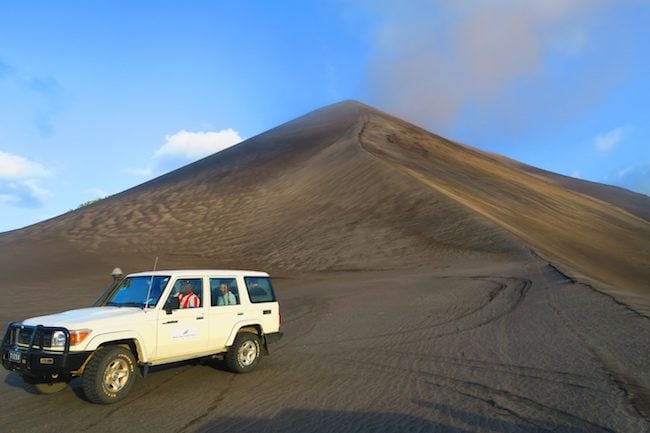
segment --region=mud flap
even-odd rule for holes
[[[144,380],[148,374],[149,370],[151,364],[147,363],[145,364],[141,364],[140,366],[140,370],[141,376]]]
[[[267,338],[265,334],[262,337],[262,353],[265,355],[270,355],[269,347]]]

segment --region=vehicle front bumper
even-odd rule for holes
[[[14,322],[8,326],[0,347],[0,353],[2,365],[5,369],[18,373],[28,382],[49,382],[69,379],[80,369],[92,352],[76,352],[70,351],[69,334],[65,328],[37,326],[33,327]],[[47,350],[43,345],[43,336],[55,331],[63,331],[66,335],[66,343],[63,350]],[[19,344],[16,338],[16,330],[30,337],[26,344]]]

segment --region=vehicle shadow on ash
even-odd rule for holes
[[[609,428],[586,422],[581,426],[566,420],[556,420],[550,421],[523,416],[507,407],[501,406],[493,400],[485,400],[491,407],[491,411],[484,413],[476,413],[453,406],[433,402],[413,400],[413,404],[439,412],[469,425],[482,427],[492,432],[518,432],[535,433],[539,432],[570,433],[580,433],[613,432]]]
[[[9,386],[17,388],[24,388],[23,379],[17,374],[13,372],[8,372],[8,373],[5,378],[4,383]]]
[[[225,361],[208,357],[209,358],[199,358],[151,367],[148,373],[148,378],[155,382],[158,373],[177,370],[179,375],[187,368],[198,366],[206,366],[225,373],[230,373],[226,366]],[[21,389],[28,394],[37,395],[42,398],[47,397],[31,390],[25,387],[24,381],[20,375],[13,372],[8,372],[5,377],[4,383],[11,387]],[[68,384],[68,388],[82,401],[89,402],[84,393],[82,387],[82,379],[79,377],[74,377]],[[147,380],[143,378],[140,368],[136,373],[138,377],[138,381]],[[132,394],[137,393],[138,382],[132,390]],[[125,401],[131,401],[133,396],[128,396]]]
[[[26,387],[23,380],[20,375],[12,372],[7,374],[5,378],[4,383],[10,387],[22,389],[27,394],[37,395],[41,398],[47,397],[46,395],[42,395],[37,392]],[[68,387],[79,397],[85,401],[89,401],[85,397],[81,389],[81,379],[75,378],[68,383]]]
[[[395,413],[367,412],[288,409],[280,412],[272,418],[242,417],[220,417],[204,424],[195,431],[197,433],[253,431],[278,432],[288,433],[295,432],[348,432],[361,433],[368,432],[399,433],[407,431],[420,432],[468,433],[472,431],[446,425],[419,417]]]
[[[416,416],[396,413],[287,409],[283,410],[271,418],[245,417],[222,417],[205,423],[193,432],[199,433],[253,431],[278,432],[288,433],[295,432],[350,432],[359,433],[374,432],[391,433],[414,432],[467,433],[480,431],[503,432],[525,432],[529,433],[553,431],[563,433],[588,433],[588,430],[571,426],[557,425],[551,430],[546,426],[522,419],[510,420],[499,419],[489,415],[462,411],[443,405],[436,405],[434,409],[437,417],[442,412],[468,427],[453,426]]]

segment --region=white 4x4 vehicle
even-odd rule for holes
[[[2,363],[5,368],[21,375],[27,387],[39,393],[52,393],[65,388],[68,381],[77,376],[82,377],[84,394],[94,403],[112,403],[126,396],[136,379],[136,368],[140,367],[144,376],[150,366],[209,356],[222,356],[228,368],[236,373],[245,373],[254,369],[262,353],[268,354],[268,344],[281,338],[279,306],[267,273],[251,271],[207,270],[171,270],[130,274],[111,288],[98,302],[95,307],[78,309],[9,324],[1,345]]]

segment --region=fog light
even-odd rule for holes
[[[54,364],[54,359],[52,358],[40,358],[40,363],[43,364],[51,365]]]

